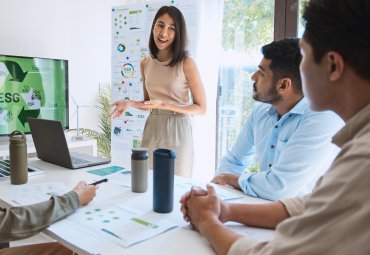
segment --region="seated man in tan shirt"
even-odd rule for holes
[[[62,196],[56,196],[47,201],[28,206],[8,208],[9,209],[0,208],[0,242],[7,242],[21,239],[29,237],[40,232],[53,223],[66,217],[80,207],[89,203],[94,197],[96,193],[97,186],[93,185],[88,185],[84,182],[80,182],[73,190]],[[0,250],[0,255],[15,255],[19,254],[36,255],[63,255],[72,254],[74,253],[58,243],[46,243],[40,244],[9,248]]]
[[[326,174],[318,181],[311,195],[300,198],[287,199],[261,205],[239,204],[226,204],[219,199],[211,186],[207,186],[207,191],[194,189],[183,196],[181,201],[184,218],[207,239],[218,254],[275,254],[279,255],[294,254],[365,254],[370,254],[370,82],[370,0],[310,0],[305,9],[303,17],[306,21],[306,28],[300,46],[303,57],[300,67],[302,77],[304,94],[308,99],[310,108],[318,111],[331,110],[337,113],[346,123],[345,127],[334,136],[333,142],[340,147],[341,151]],[[235,221],[252,226],[277,229],[272,241],[258,243],[249,236],[241,236],[222,225],[227,221]]]

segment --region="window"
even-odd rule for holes
[[[260,48],[273,40],[274,22],[274,0],[225,0],[224,5],[224,12],[222,38],[223,51],[220,66],[219,79],[217,123],[218,127],[217,138],[217,162],[235,142],[237,137],[244,125],[247,117],[254,103],[252,96],[253,88],[253,82],[250,78],[253,73],[256,69],[261,59]]]
[[[297,36],[298,20],[298,9],[302,10],[301,3],[307,0],[224,0],[222,40],[223,50],[220,66],[217,103],[217,135],[216,166],[223,155],[232,147],[245,123],[247,117],[254,103],[252,96],[253,87],[253,83],[250,78],[251,74],[255,71],[261,59],[260,48],[271,41],[293,36]],[[301,36],[303,28],[301,24],[300,31]]]
[[[298,23],[298,37],[302,37],[304,30],[304,23],[302,19],[303,11],[305,5],[307,4],[308,0],[299,0],[299,6]]]

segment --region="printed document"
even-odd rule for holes
[[[145,215],[133,209],[119,204],[112,206],[89,206],[81,208],[67,218],[77,224],[80,224],[96,233],[99,233],[106,238],[124,247],[128,247],[132,245],[154,237],[170,229],[177,227],[175,224],[160,218],[154,214],[149,214]]]

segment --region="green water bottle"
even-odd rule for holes
[[[16,185],[23,184],[27,183],[28,179],[28,171],[27,154],[27,150],[26,137],[24,133],[20,131],[14,131],[10,134],[9,143],[9,149],[10,171],[10,179],[11,183]]]

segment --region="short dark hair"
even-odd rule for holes
[[[299,67],[302,57],[300,53],[299,42],[299,38],[286,38],[278,41],[274,41],[271,43],[263,46],[261,50],[264,58],[271,60],[270,68],[273,73],[273,80],[276,81],[279,79],[286,77],[290,78],[292,81],[293,87],[296,92],[303,95],[302,89],[302,85]]]
[[[172,67],[173,66],[180,62],[188,55],[188,51],[186,49],[188,42],[186,24],[183,15],[179,9],[173,6],[162,6],[157,12],[155,16],[152,24],[150,37],[149,42],[149,46],[150,54],[155,58],[157,58],[158,50],[154,40],[153,34],[153,30],[156,22],[158,18],[165,14],[169,14],[175,23],[175,37],[172,48],[173,57],[168,66]]]
[[[360,76],[370,82],[370,26],[370,1],[366,0],[311,0],[305,7],[303,17],[306,23],[303,37],[311,46],[313,50],[314,62],[320,63],[324,55],[330,51],[335,51],[339,53],[347,64]]]

